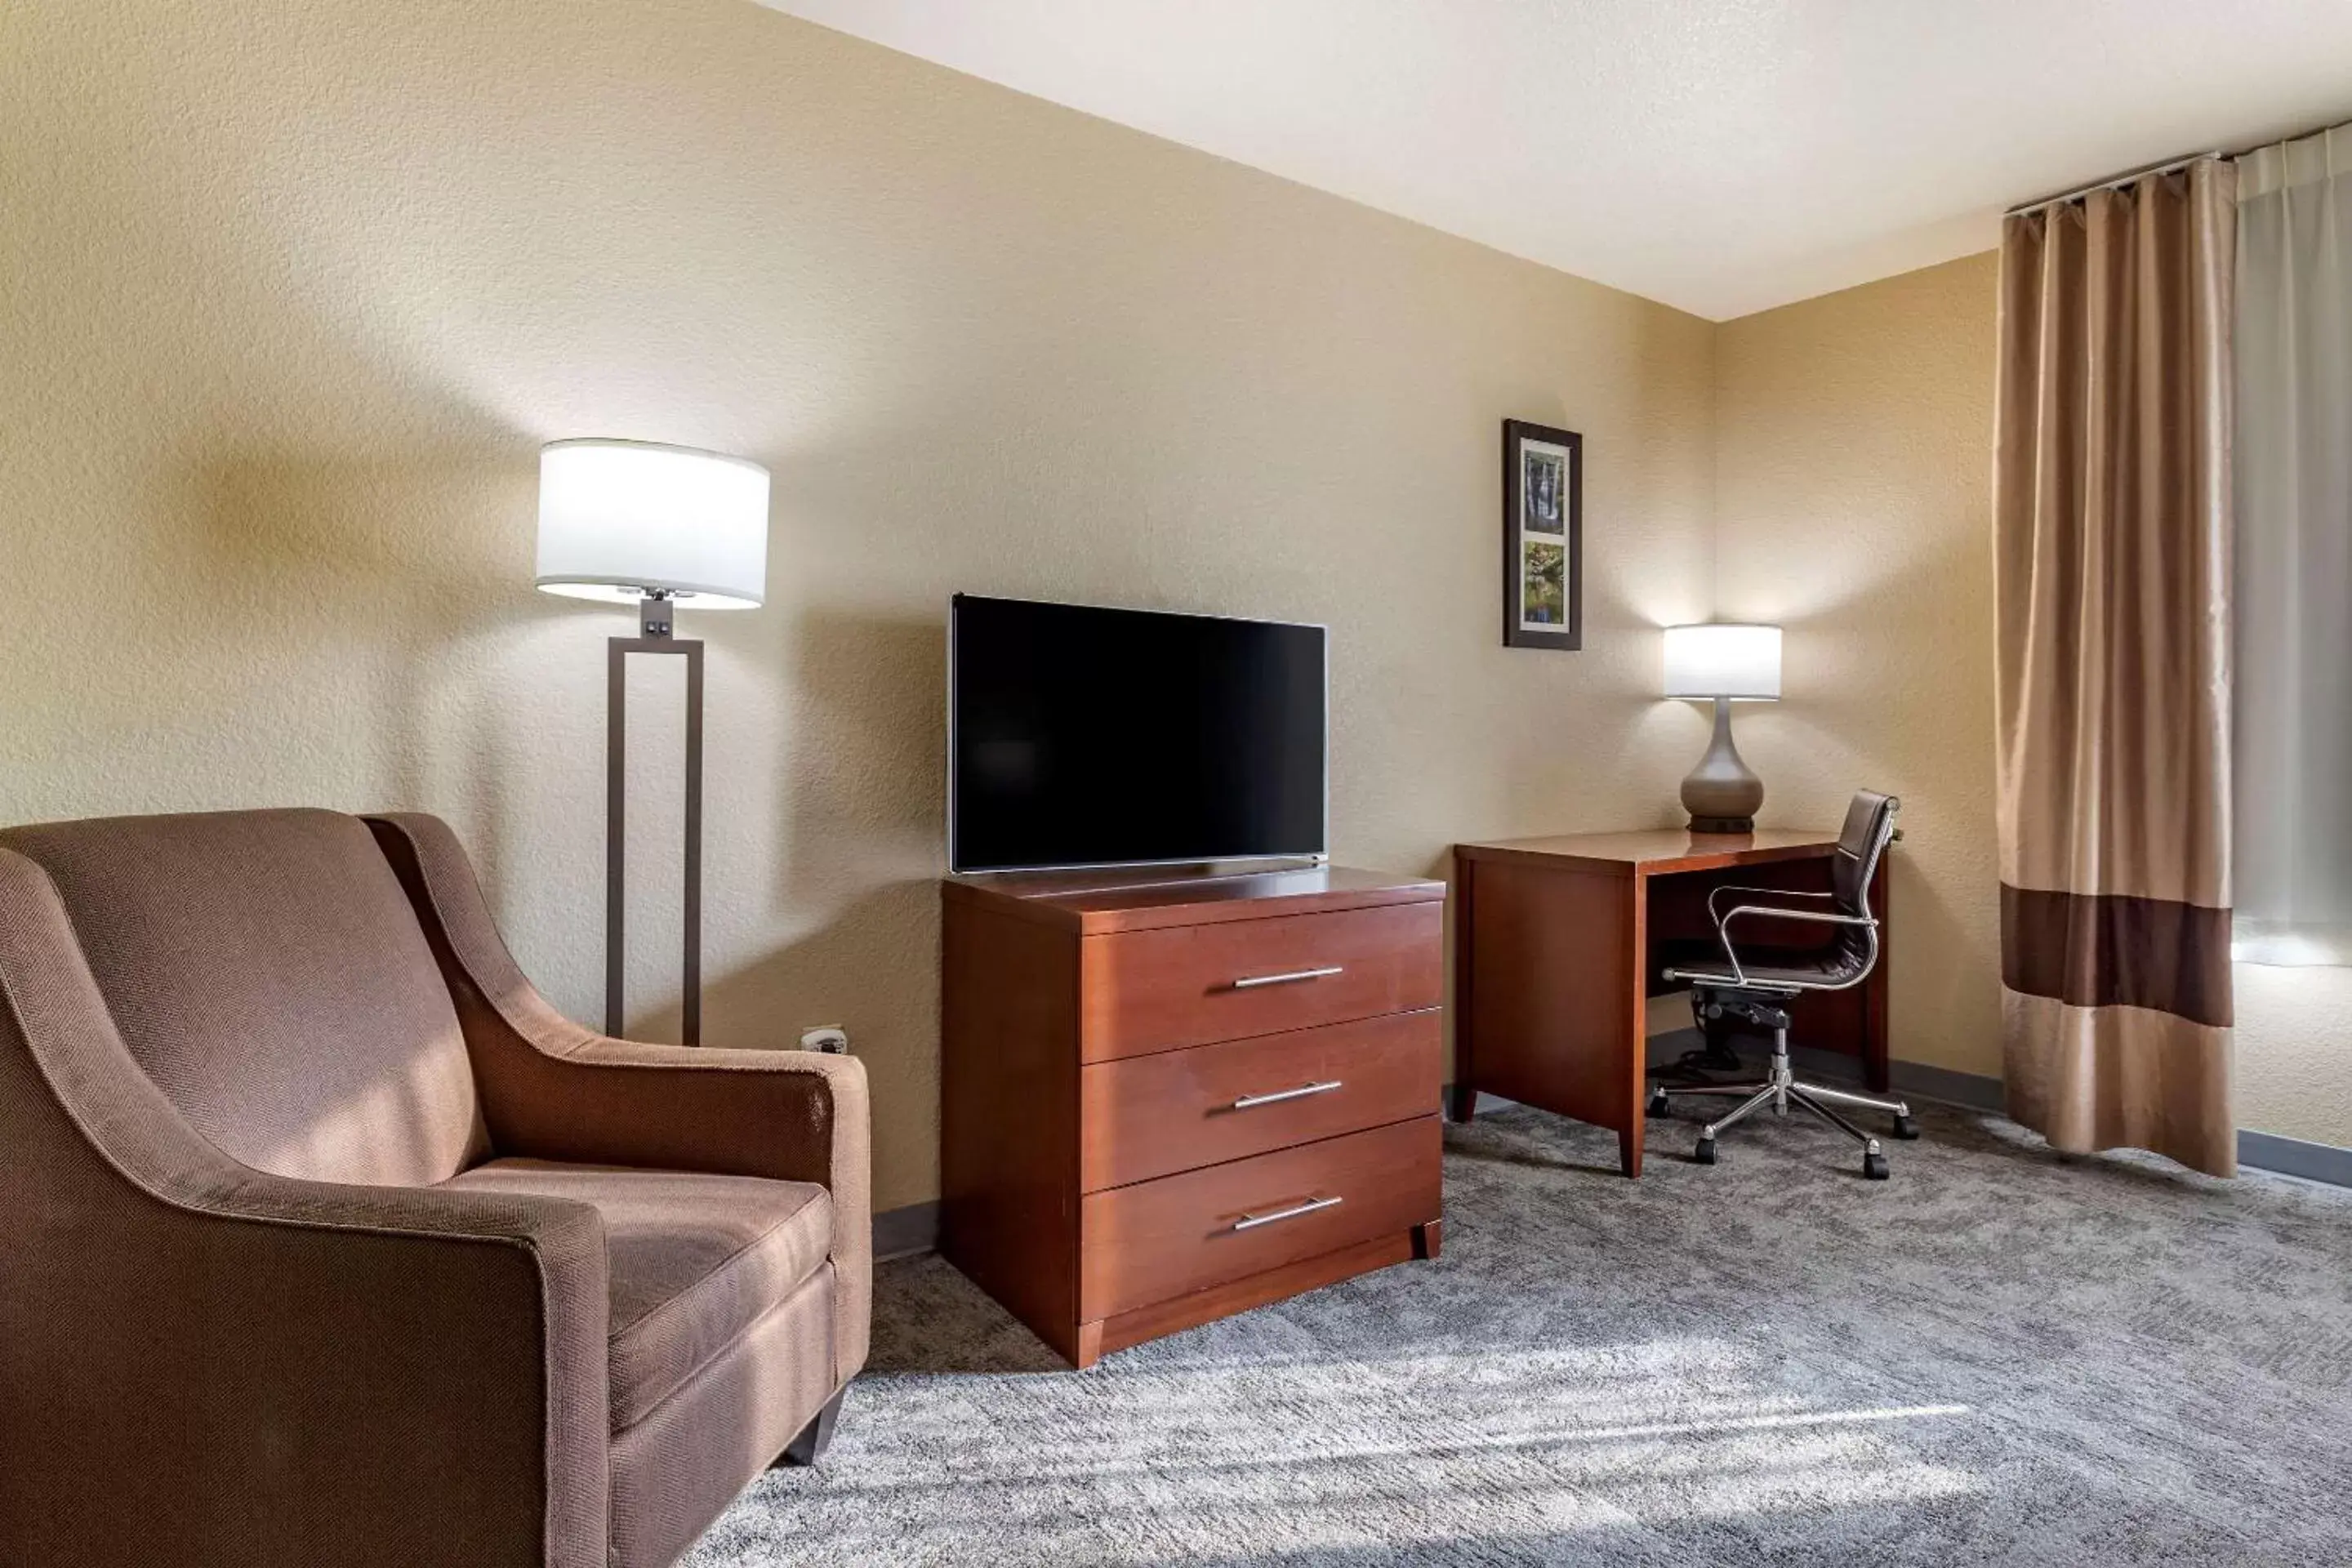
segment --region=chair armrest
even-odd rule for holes
[[[863,1364],[869,1333],[872,1238],[868,1097],[865,1065],[856,1058],[791,1050],[693,1048],[604,1037],[564,1017],[529,983],[499,934],[464,852],[446,825],[430,816],[398,813],[366,819],[414,904],[457,1004],[493,1143],[502,1152],[551,1160],[677,1169],[814,1183],[827,1187],[834,1205],[835,1233],[830,1256],[836,1272],[835,1383],[845,1383]]]
[[[1731,922],[1742,916],[1760,916],[1798,922],[1876,928],[1880,922],[1874,917],[1853,916],[1831,912],[1790,910],[1766,906],[1741,905],[1725,913],[1718,921],[1718,930],[1727,931]]]
[[[1706,908],[1711,921],[1720,927],[1724,917],[1717,910],[1717,905],[1719,896],[1729,893],[1816,900],[1829,900],[1835,896],[1830,892],[1746,886],[1720,885],[1709,890],[1706,900]]]
[[[1795,910],[1768,906],[1740,905],[1724,913],[1717,921],[1718,939],[1737,984],[1746,984],[1747,976],[1730,934],[1731,924],[1742,916],[1758,916],[1799,922],[1866,928],[1874,932],[1880,923],[1875,918],[1846,915],[1833,912]]]
[[[194,1131],[141,1068],[120,1037],[48,879],[28,859],[0,850],[0,1253],[8,1260],[0,1301],[0,1379],[12,1472],[0,1482],[0,1561],[383,1565],[452,1559],[520,1568],[603,1568],[607,1557],[608,1305],[604,1223],[590,1205],[544,1197],[294,1181],[240,1165]]]

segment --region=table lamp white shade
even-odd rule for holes
[[[545,591],[572,597],[633,603],[651,593],[677,595],[692,608],[753,608],[762,604],[765,589],[770,477],[765,468],[745,459],[684,447],[613,438],[580,438],[551,442],[541,448],[536,585]]]
[[[1773,625],[1707,624],[1671,626],[1664,629],[1664,695],[1668,697],[1774,700],[1780,697],[1781,628]]]

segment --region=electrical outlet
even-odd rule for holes
[[[851,1047],[846,1030],[839,1026],[821,1026],[803,1030],[800,1042],[802,1049],[826,1054],[850,1054]]]

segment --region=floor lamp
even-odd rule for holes
[[[756,609],[764,596],[770,479],[766,468],[748,460],[687,447],[608,437],[551,442],[541,449],[536,586],[553,595],[638,605],[639,635],[609,639],[607,664],[606,984],[604,1032],[617,1037],[625,1027],[625,672],[629,654],[678,655],[687,660],[681,1037],[688,1047],[700,1044],[700,910],[703,702],[703,643],[673,636],[673,609]]]

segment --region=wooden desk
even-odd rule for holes
[[[1629,1178],[1641,1174],[1646,1090],[1646,998],[1676,989],[1660,978],[1660,945],[1675,940],[1714,939],[1705,902],[1711,889],[1727,884],[1826,891],[1835,831],[1761,830],[1750,835],[1700,835],[1667,830],[1555,837],[1454,846],[1454,1061],[1451,1114],[1467,1121],[1481,1090],[1618,1131],[1621,1168]],[[1791,1044],[1859,1056],[1869,1085],[1883,1091],[1887,1083],[1887,982],[1892,944],[1884,858],[1870,892],[1872,910],[1884,924],[1879,962],[1869,980],[1850,991],[1811,994],[1792,1004]],[[1793,947],[1814,944],[1820,929],[1758,921],[1752,940]]]

